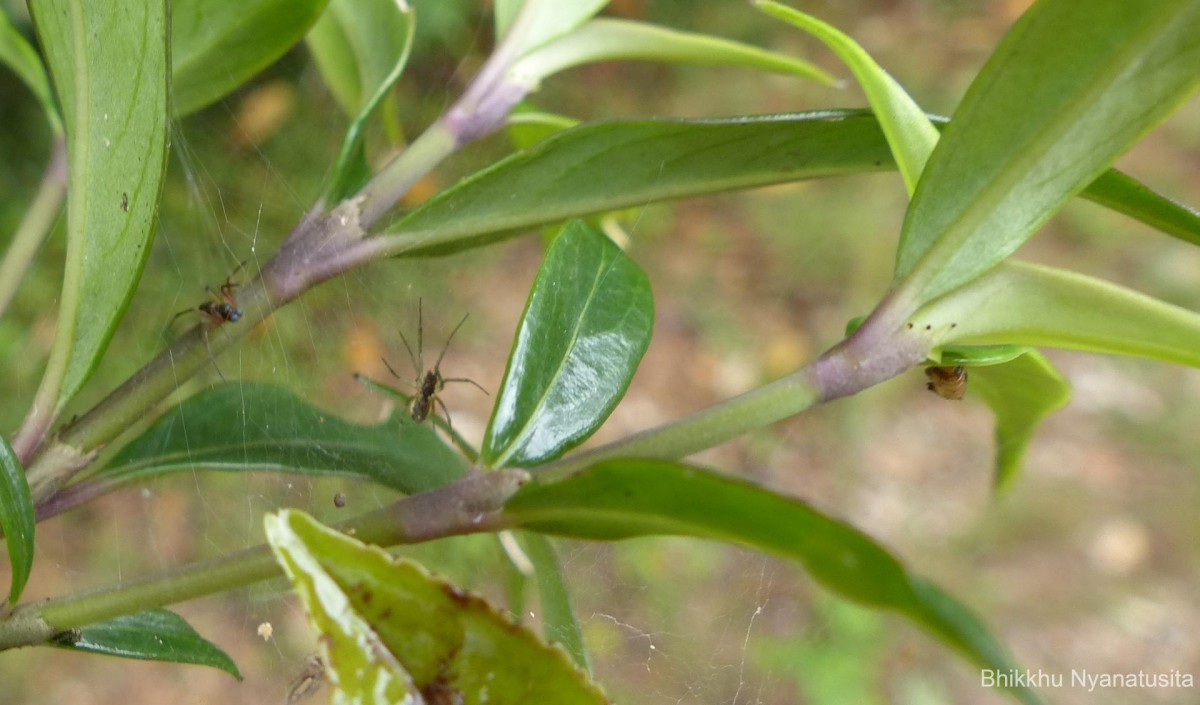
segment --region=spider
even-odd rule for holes
[[[452,427],[449,411],[438,395],[448,382],[464,382],[472,384],[486,394],[489,394],[481,385],[468,378],[444,378],[440,371],[440,365],[452,339],[467,319],[469,314],[464,316],[450,334],[434,366],[427,371],[423,366],[423,337],[422,302],[418,300],[418,337],[416,354],[401,330],[400,335],[417,375],[415,382],[416,392],[409,401],[408,412],[414,422],[420,423],[427,419],[435,404],[439,405],[446,418],[448,425]],[[398,379],[402,379],[384,358],[383,363],[390,373]]]
[[[190,308],[178,313],[173,317],[172,321],[194,310],[198,311],[206,317],[211,328],[215,328],[227,322],[236,322],[242,318],[243,313],[238,306],[235,290],[240,284],[233,281],[233,276],[245,266],[243,261],[229,276],[219,289],[219,293],[213,291],[211,287],[206,286],[205,290],[209,297],[209,301],[202,302],[194,309]]]

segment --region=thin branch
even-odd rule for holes
[[[67,172],[65,139],[59,134],[54,141],[50,158],[39,189],[16,232],[0,266],[0,317],[7,311],[37,252],[50,232],[60,212],[66,190]]]
[[[530,470],[541,480],[560,478],[601,460],[619,457],[679,459],[719,445],[752,430],[777,422],[825,402],[856,393],[900,374],[925,360],[934,344],[931,332],[914,330],[897,314],[903,308],[888,297],[855,333],[816,359],[790,375],[680,419]]]
[[[226,591],[278,576],[280,572],[268,545],[260,545],[237,553],[196,563],[167,572],[85,594],[59,598],[17,609],[9,619],[0,623],[0,650],[46,642],[63,631],[207,595]],[[337,528],[365,542],[386,546],[417,543],[450,536],[495,530],[495,514],[529,478],[529,473],[517,468],[490,472],[473,472],[454,483],[431,491],[402,499],[387,507],[339,524]]]

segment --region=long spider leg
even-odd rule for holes
[[[419,378],[423,372],[416,355],[414,355],[413,350],[403,333],[403,331],[398,331],[408,354],[411,362],[418,377]],[[399,378],[401,377],[392,370],[393,375]]]
[[[418,334],[417,357],[417,375],[419,379],[424,374],[423,355],[423,298],[418,298]]]
[[[447,407],[439,397],[436,396],[432,397],[434,403],[440,406],[444,415],[445,415],[448,429],[451,436],[453,436],[453,429],[451,417]]]
[[[208,357],[214,368],[217,372],[219,377],[223,383],[227,382],[217,364],[211,350],[208,333],[205,329],[202,333],[208,355]]]
[[[439,369],[442,361],[452,339],[465,322],[469,316],[468,312],[455,327],[447,338],[442,350],[434,367],[435,370]]]
[[[388,371],[397,379],[402,379],[391,366],[386,359],[381,357],[381,361],[385,366]]]
[[[473,380],[468,378],[442,378],[442,383],[457,382],[464,382],[473,385],[485,394],[490,396],[489,392],[479,384]]]

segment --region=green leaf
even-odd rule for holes
[[[186,116],[216,101],[231,92],[278,58],[300,40],[321,14],[328,0],[171,0],[172,114],[176,117]]]
[[[362,186],[370,176],[363,147],[366,124],[401,75],[408,59],[414,35],[413,11],[401,0],[332,0],[319,20],[307,35],[307,41],[322,75],[343,109],[353,120],[348,129],[324,195],[325,202],[339,202]]]
[[[239,382],[214,387],[192,396],[162,416],[147,431],[120,450],[97,477],[109,483],[123,484],[172,472],[201,470],[290,472],[302,474],[339,475],[374,481],[405,493],[416,493],[442,486],[465,473],[465,461],[444,444],[429,426],[404,422],[404,414],[396,413],[386,422],[373,426],[354,425],[313,407],[281,385]]]
[[[69,637],[60,640],[54,645],[68,649],[133,659],[183,663],[208,666],[224,671],[241,680],[241,675],[232,659],[218,647],[202,637],[179,615],[164,609],[155,609],[91,625],[68,633]]]
[[[6,14],[0,10],[0,61],[9,67],[26,85],[34,94],[41,105],[49,123],[56,134],[61,134],[63,130],[62,121],[55,103],[50,84],[45,68],[38,54],[21,33],[14,27]]]
[[[506,125],[508,135],[512,143],[518,148],[528,147],[566,129],[574,127],[579,124],[579,120],[566,116],[543,111],[530,103],[526,102],[515,107],[508,117]]]
[[[551,246],[532,287],[508,361],[505,376],[482,444],[481,459],[489,467],[532,466],[558,457],[590,436],[605,420],[622,397],[648,345],[653,321],[653,303],[648,279],[642,270],[596,228],[575,220],[563,229]]]
[[[717,120],[646,120],[594,123],[561,132],[459,182],[405,216],[388,230],[413,240],[410,255],[442,253],[481,244],[548,223],[656,202],[806,179],[895,169],[890,150],[876,118],[869,111],[851,110],[746,117]],[[1175,227],[1167,233],[1200,242],[1200,214],[1145,190],[1135,201],[1129,189],[1113,191],[1114,179],[1129,179],[1111,169],[1093,185],[1107,197],[1106,205],[1124,204],[1122,211],[1153,226],[1167,219]]]
[[[498,40],[509,34],[520,19],[525,23],[520,29],[524,33],[514,51],[515,56],[522,56],[570,32],[586,22],[608,4],[608,0],[574,0],[568,3],[557,0],[498,0],[495,15],[496,36]]]
[[[1200,3],[1193,0],[1099,0],[1083,4],[1073,0],[1040,0],[1014,25],[976,78],[929,161],[905,220],[896,268],[902,299],[915,308],[977,277],[1004,259],[1140,136],[1164,118],[1200,85]]]
[[[947,346],[943,348],[941,364],[947,366],[959,365],[969,367],[970,394],[977,396],[990,407],[996,419],[995,436],[996,449],[995,472],[995,486],[1000,491],[1010,486],[1019,472],[1026,450],[1039,423],[1052,412],[1065,405],[1070,397],[1070,385],[1058,370],[1038,351],[1027,346],[1003,345],[999,346]]]
[[[960,650],[978,666],[1001,669],[1013,668],[1009,658],[984,625],[965,608],[910,572],[871,538],[801,502],[742,481],[668,461],[621,459],[599,463],[558,482],[529,483],[508,501],[504,513],[508,526],[580,538],[611,540],[650,535],[686,535],[738,543],[802,563],[818,583],[846,598],[904,615],[942,641]],[[1032,692],[1022,689],[1015,692],[1027,703],[1038,702]]]
[[[547,640],[561,645],[581,669],[590,674],[591,668],[584,643],[581,628],[575,613],[560,564],[553,546],[547,538],[542,535],[522,532],[520,536],[520,544],[535,569],[544,631]]]
[[[1169,199],[1151,190],[1128,175],[1111,168],[1093,182],[1082,195],[1087,199],[1118,212],[1123,213],[1165,233],[1194,245],[1200,245],[1200,211]]]
[[[769,0],[756,0],[755,4],[763,11],[810,33],[822,41],[841,58],[854,73],[878,118],[910,195],[915,189],[921,173],[938,140],[939,134],[926,115],[897,82],[872,59],[869,54],[850,38],[835,28],[815,18]]]
[[[935,331],[943,331],[939,339],[943,343],[999,343],[1059,347],[1106,353],[1141,356],[1200,367],[1200,315],[1108,282],[1069,271],[1010,260],[982,277],[924,307],[910,319],[917,328],[928,326]]]
[[[337,550],[318,548],[315,553],[306,536],[314,522],[305,515],[284,510],[279,516],[267,515],[264,520],[268,538],[277,560],[287,574],[307,613],[310,624],[320,637],[317,643],[327,677],[334,690],[331,703],[422,703],[421,694],[411,675],[382,641],[374,626],[350,605],[346,593],[321,563],[327,554]]]
[[[745,44],[703,34],[679,31],[644,23],[627,20],[601,18],[591,20],[568,34],[524,56],[512,69],[512,74],[530,78],[535,83],[546,77],[575,66],[603,61],[636,60],[713,65],[730,65],[799,76],[828,84],[837,82],[825,72],[809,63]]]
[[[363,688],[363,678],[372,678],[377,687],[394,686],[397,666],[430,703],[455,702],[506,705],[521,703],[607,703],[600,690],[573,666],[562,650],[545,645],[531,632],[505,618],[483,600],[434,577],[413,562],[391,556],[324,527],[302,513],[290,510],[265,518],[268,539],[310,615],[310,622],[322,634],[319,643],[332,670],[331,681],[345,702],[379,702],[374,699],[352,700]],[[351,677],[354,690],[344,689],[341,678]],[[381,702],[401,702],[401,695]]]
[[[30,575],[34,557],[35,510],[24,470],[6,438],[0,435],[0,527],[3,531],[7,545],[11,572],[10,590],[7,599],[8,605],[16,604]]]
[[[991,409],[995,418],[995,486],[1001,490],[1013,481],[1019,470],[1026,451],[1040,420],[1069,400],[1069,385],[1048,360],[1031,348],[1016,346],[991,346],[941,350],[942,365],[971,367],[971,388]],[[768,0],[758,0],[760,8],[813,34],[827,44],[852,70],[867,96],[885,134],[910,196],[915,190],[925,165],[939,140],[938,128],[900,86],[852,39],[826,23]]]
[[[77,392],[95,368],[128,304],[149,251],[165,165],[167,116],[167,15],[164,1],[122,0],[83,3],[70,0],[32,0],[30,7],[58,94],[68,140],[68,246],[62,298],[54,344],[39,395],[58,410]]]

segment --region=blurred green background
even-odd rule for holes
[[[1200,373],[1157,363],[1050,351],[1076,389],[1071,404],[1049,420],[1032,446],[1025,473],[1006,497],[991,495],[991,416],[976,401],[948,402],[926,392],[920,371],[704,453],[696,460],[797,495],[867,531],[980,612],[1031,670],[1200,674],[1198,468]],[[680,538],[608,544],[559,543],[598,676],[615,701],[630,703],[904,703],[913,705],[1008,702],[979,684],[979,673],[899,619],[854,607],[826,595],[794,566],[747,551]],[[657,297],[655,338],[628,395],[595,440],[608,440],[682,415],[791,371],[838,339],[847,319],[865,312],[886,289],[906,198],[895,173],[797,184],[648,207],[625,218],[633,255],[649,273]],[[346,122],[300,46],[230,98],[176,125],[158,233],[140,289],[94,380],[68,413],[88,408],[188,324],[171,316],[200,302],[245,259],[249,270],[267,259],[319,191]],[[542,243],[535,235],[443,259],[380,263],[326,283],[264,323],[180,394],[226,378],[289,384],[316,404],[357,421],[378,420],[388,408],[351,378],[358,371],[387,382],[382,356],[403,374],[409,366],[397,330],[415,330],[417,300],[424,299],[425,340],[440,342],[464,313],[472,315],[447,354],[442,370],[496,390]],[[329,520],[383,505],[391,495],[369,486],[273,475],[184,474],[109,496],[39,526],[38,556],[27,600],[97,587],[262,541],[261,514],[279,506],[299,506]],[[28,649],[0,656],[0,703],[279,703],[315,646],[298,607],[275,582],[178,606],[200,632],[231,653],[247,678],[241,684],[216,671]],[[700,117],[866,105],[852,83],[842,90],[744,71],[631,63],[591,66],[548,81],[535,100],[548,109],[586,119],[657,115]],[[1026,1],[895,0],[890,2],[795,2],[853,35],[931,112],[949,114],[996,41]],[[1200,252],[1091,204],[1075,201],[1019,255],[1103,276],[1194,310],[1200,302]],[[416,135],[457,95],[492,43],[486,8],[464,0],[416,0],[420,43],[395,97],[405,133]],[[0,329],[2,427],[15,429],[34,391],[52,339],[65,242],[60,231],[47,243]],[[717,0],[614,0],[612,13],[730,37],[812,59],[842,78],[850,74],[816,43],[741,4]],[[0,73],[0,237],[10,237],[39,180],[50,138],[33,99],[11,74]],[[1155,188],[1193,204],[1200,202],[1200,107],[1194,99],[1118,164]],[[503,603],[505,565],[492,537],[468,537],[405,551],[464,584]],[[1196,690],[1096,691],[1066,688],[1042,693],[1053,703],[1196,702]],[[417,189],[419,200],[505,152],[500,135],[467,150]],[[463,385],[444,394],[457,430],[480,439],[492,400]],[[270,641],[255,633],[264,621],[274,625]],[[334,492],[347,494],[347,508],[333,507]],[[536,599],[521,616],[536,623]]]

